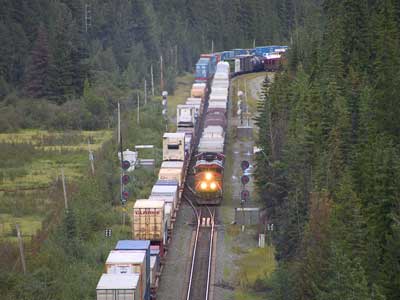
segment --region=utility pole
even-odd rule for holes
[[[140,123],[140,101],[139,92],[137,92],[137,125],[141,124]]]
[[[178,45],[175,45],[175,67],[177,71],[178,69]]]
[[[256,48],[256,40],[254,38],[253,43],[253,48]]]
[[[154,77],[153,70],[153,66],[151,63],[151,71],[150,69],[151,73],[151,83],[152,97],[154,97]]]
[[[93,153],[90,148],[90,142],[88,138],[88,148],[89,156],[89,160],[91,164],[92,175],[94,176],[95,172],[94,167],[94,157]]]
[[[19,246],[21,262],[24,275],[26,274],[26,263],[24,253],[23,242],[19,226],[20,225],[16,224],[17,236],[19,242]]]
[[[68,211],[68,201],[67,197],[66,188],[64,172],[63,168],[61,168],[61,172],[62,180],[63,191],[65,206],[65,210]]]
[[[87,34],[89,27],[91,27],[91,8],[90,4],[85,4],[85,30]]]
[[[144,102],[146,106],[147,103],[147,82],[145,78],[144,83]]]
[[[121,156],[121,164],[122,166],[123,158],[123,152],[122,143],[121,126],[120,108],[120,104],[118,101],[118,142],[120,150]],[[120,199],[122,199],[123,188],[122,177],[124,174],[123,170],[121,167],[120,186]]]
[[[214,43],[212,39],[211,48],[211,53],[214,53]]]
[[[164,89],[164,85],[163,70],[163,59],[161,55],[160,58],[160,88],[162,92]]]
[[[117,129],[118,127],[117,138],[117,144],[120,143],[121,135],[120,120],[120,102],[118,101],[117,112],[118,118],[118,125]]]

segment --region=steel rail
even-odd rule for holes
[[[189,300],[191,291],[193,275],[194,271],[194,267],[196,255],[197,246],[198,242],[198,238],[200,229],[201,221],[201,211],[200,213],[196,212],[197,222],[197,226],[196,235],[195,239],[193,252],[191,264],[191,268],[189,280],[187,295],[186,299]]]
[[[213,246],[214,228],[215,210],[213,214],[208,206],[207,207],[207,208],[210,214],[211,220],[211,228],[210,245],[209,250],[208,265],[207,276],[206,295],[205,300],[208,300],[209,298],[209,292],[211,273],[212,254]]]

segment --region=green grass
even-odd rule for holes
[[[241,258],[239,262],[240,268],[240,272],[246,276],[250,285],[254,284],[257,278],[269,277],[276,268],[276,262],[274,258],[274,248],[268,246],[264,248],[255,248],[251,249]]]
[[[19,224],[21,233],[24,238],[28,238],[33,235],[41,228],[42,218],[41,216],[35,216],[35,215],[20,217],[16,217],[10,214],[0,214],[0,236],[6,237],[10,241],[17,241],[15,225]]]
[[[185,103],[187,98],[190,97],[190,92],[192,85],[194,82],[194,75],[192,74],[186,74],[183,76],[177,77],[176,82],[176,88],[173,95],[169,95],[168,98],[168,114],[170,118],[175,118],[176,116],[176,108],[178,104],[182,104]]]
[[[265,295],[258,295],[254,293],[250,292],[239,291],[235,291],[234,299],[237,300],[266,300]]]
[[[61,176],[61,168],[63,168],[67,183],[77,181],[87,173],[89,164],[88,155],[88,140],[90,140],[90,147],[93,152],[99,149],[103,143],[112,137],[112,131],[108,130],[94,131],[77,131],[51,132],[43,130],[23,130],[15,133],[0,134],[0,155],[3,165],[0,171],[0,211],[8,213],[0,216],[0,236],[10,240],[14,240],[11,227],[15,227],[15,223],[19,223],[24,236],[30,236],[35,234],[37,230],[41,228],[41,223],[50,207],[49,192],[48,188]]]
[[[60,174],[61,167],[63,167],[66,177],[70,180],[75,180],[80,178],[88,164],[88,149],[87,140],[91,140],[90,149],[94,151],[100,148],[104,141],[110,139],[112,135],[112,131],[81,131],[59,132],[51,132],[39,130],[25,130],[17,133],[0,134],[0,143],[6,144],[10,143],[24,145],[34,145],[35,153],[30,157],[31,161],[27,163],[22,160],[22,166],[18,166],[2,169],[0,184],[0,189],[6,190],[23,189],[33,189],[49,186]],[[16,158],[15,157],[3,157],[4,160]],[[9,153],[13,156],[17,155],[14,153]],[[22,168],[19,173],[16,171]]]

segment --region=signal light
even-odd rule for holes
[[[125,186],[126,185],[129,183],[130,179],[129,175],[126,175],[126,174],[122,176],[122,182]]]
[[[213,181],[210,185],[210,187],[213,191],[214,190],[217,188],[217,184],[214,182]]]
[[[211,172],[207,172],[205,175],[205,179],[207,180],[211,180],[213,176]]]
[[[202,190],[203,188],[203,190],[207,189],[207,183],[205,182],[201,182],[200,186]]]

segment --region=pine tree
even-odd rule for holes
[[[34,46],[31,52],[30,62],[26,69],[25,90],[27,95],[34,98],[38,98],[42,97],[46,95],[47,90],[49,59],[49,47],[47,35],[47,31],[43,25],[41,25],[38,30],[37,38]]]

